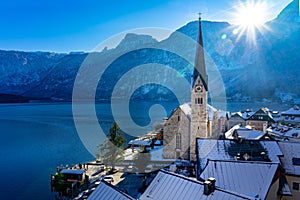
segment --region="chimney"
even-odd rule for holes
[[[212,192],[210,190],[211,186],[211,182],[207,180],[207,181],[204,182],[204,195],[208,195]]]
[[[207,178],[209,179],[207,180],[211,182],[211,186],[212,192],[215,190],[215,186],[216,180],[214,177],[209,177],[211,178]]]
[[[237,141],[238,143],[242,143],[243,139],[242,136],[238,136]]]
[[[204,191],[203,193],[204,195],[208,195],[212,193],[212,191],[213,193],[215,189],[215,185],[216,179],[212,177],[211,177],[209,178],[208,179],[208,180],[204,182]]]

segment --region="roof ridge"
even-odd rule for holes
[[[162,169],[158,172],[161,172],[169,175],[176,176],[176,177],[185,179],[185,180],[193,182],[198,184],[204,186],[204,183],[200,181],[191,179],[186,177],[182,175],[177,174],[172,172],[167,171],[163,169]],[[230,194],[246,199],[252,200],[252,199],[254,200],[255,198],[247,196],[248,195],[243,194],[239,194],[230,190],[224,189],[216,186],[215,189],[220,191],[223,192]]]
[[[272,164],[279,165],[279,163],[273,162],[260,161],[256,161],[250,160],[252,161],[238,160],[229,160],[213,159],[206,159],[209,161],[207,162],[212,161],[225,162],[240,163],[249,163],[254,164],[252,163],[259,164]]]
[[[220,191],[230,194],[240,197],[246,199],[252,200],[256,200],[257,198],[249,196],[245,194],[241,194],[230,190],[221,188],[217,186],[214,187]]]

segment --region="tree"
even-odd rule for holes
[[[149,152],[143,151],[145,152],[140,152],[137,154],[135,154],[134,159],[134,165],[137,167],[139,172],[144,173],[145,171],[146,166],[149,164],[151,164],[151,156]]]
[[[107,134],[107,140],[102,144],[98,145],[98,146],[102,160],[105,165],[111,166],[113,171],[115,168],[115,164],[118,162],[122,161],[124,157],[123,152],[124,147],[126,140],[123,133],[116,122],[114,122],[111,127],[109,131],[109,134]]]

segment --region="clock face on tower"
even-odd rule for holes
[[[197,92],[202,92],[203,90],[203,85],[196,85],[195,90]]]

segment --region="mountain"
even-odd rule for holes
[[[299,78],[300,74],[299,57],[300,29],[298,0],[293,0],[275,19],[265,24],[268,29],[256,30],[256,44],[249,42],[246,34],[234,34],[235,27],[226,22],[216,22],[202,21],[204,46],[208,72],[213,64],[218,68],[224,82],[227,97],[236,100],[254,99],[261,100],[265,98],[277,100],[284,94],[290,94],[296,98],[300,98],[300,85]],[[175,31],[169,38],[159,42],[148,35],[127,34],[117,47],[113,49],[105,49],[101,52],[91,53],[74,52],[67,54],[44,52],[0,51],[0,93],[5,94],[21,95],[30,98],[38,98],[58,100],[71,100],[73,86],[78,70],[87,57],[98,57],[89,61],[89,65],[99,67],[99,71],[106,69],[98,84],[96,99],[107,99],[112,96],[112,92],[119,79],[132,69],[143,64],[154,63],[170,66],[181,74],[189,82],[193,70],[191,65],[185,60],[170,52],[158,50],[165,46],[179,45],[189,55],[195,55],[195,46],[190,46],[179,40]],[[138,88],[132,95],[133,99],[163,99],[176,98],[172,92],[172,88],[161,87],[154,83]],[[198,22],[194,21],[176,30],[196,40],[198,29]],[[136,83],[146,79],[147,75],[151,74],[151,66],[146,70],[140,75],[129,75],[130,83]],[[170,77],[170,73],[162,68],[157,74],[162,83],[167,83],[170,79],[176,83],[176,77]],[[82,98],[87,98],[92,86],[89,80],[100,75],[96,73],[81,83],[86,89],[82,94]],[[148,48],[139,49],[122,55],[123,52],[141,45]],[[128,89],[122,87],[117,96],[121,97],[127,95]],[[106,63],[113,57],[118,57],[108,68],[104,68]]]

